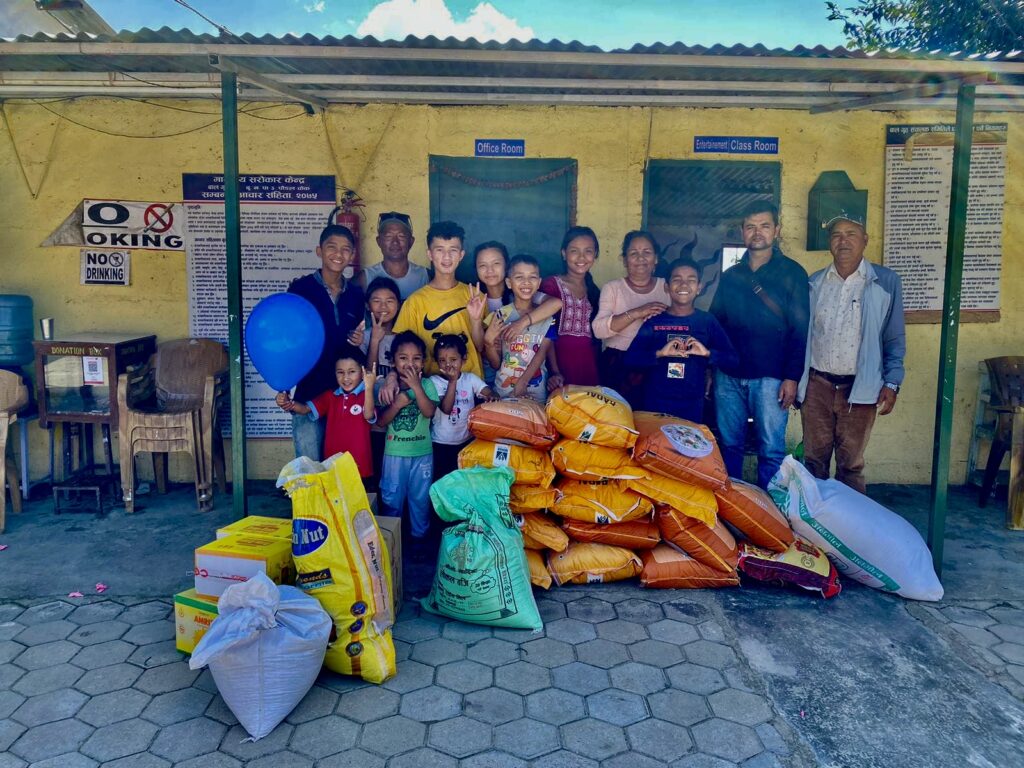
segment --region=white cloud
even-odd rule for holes
[[[459,39],[474,38],[482,41],[489,40],[504,42],[514,39],[526,41],[535,37],[532,27],[521,26],[516,19],[506,15],[489,2],[481,2],[472,9],[464,21],[456,21],[444,0],[385,0],[372,9],[356,30],[358,35],[387,39],[401,40],[410,35],[422,38],[432,35],[442,38],[451,36]]]
[[[304,4],[303,7],[307,13],[323,13],[326,6],[326,0],[315,0],[317,1],[310,4]]]

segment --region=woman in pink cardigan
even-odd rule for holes
[[[607,282],[601,290],[598,312],[592,323],[594,336],[603,341],[601,375],[603,383],[621,393],[632,405],[638,405],[643,382],[642,373],[627,370],[623,364],[623,357],[644,321],[663,312],[668,307],[668,296],[665,280],[653,275],[660,253],[660,247],[655,239],[648,231],[636,230],[628,233],[623,240],[622,255],[626,270],[626,277]]]

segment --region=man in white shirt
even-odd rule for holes
[[[408,214],[395,211],[389,211],[379,215],[377,242],[383,257],[382,261],[363,268],[359,277],[363,289],[376,277],[385,276],[394,280],[398,287],[403,301],[420,288],[430,282],[428,272],[424,267],[409,261],[409,253],[415,241],[413,236],[411,220]]]
[[[864,453],[876,415],[886,415],[893,410],[904,376],[903,360],[906,348],[901,283],[897,273],[863,259],[868,240],[863,219],[855,214],[842,213],[828,223],[833,264],[810,277],[810,322],[805,368],[797,393],[801,404],[805,464],[816,477],[828,478],[833,452],[836,458],[836,479],[861,492],[865,492]]]

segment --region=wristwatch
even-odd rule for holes
[[[897,384],[886,382],[884,385],[885,387],[890,389],[896,394],[898,394],[900,390],[900,386]]]

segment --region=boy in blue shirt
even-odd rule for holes
[[[643,399],[643,410],[666,413],[702,424],[708,367],[729,366],[736,364],[736,353],[725,331],[713,315],[695,308],[693,303],[703,289],[701,267],[688,258],[677,261],[671,272],[667,286],[670,304],[666,311],[645,321],[630,346],[625,357],[625,365],[646,371]]]

